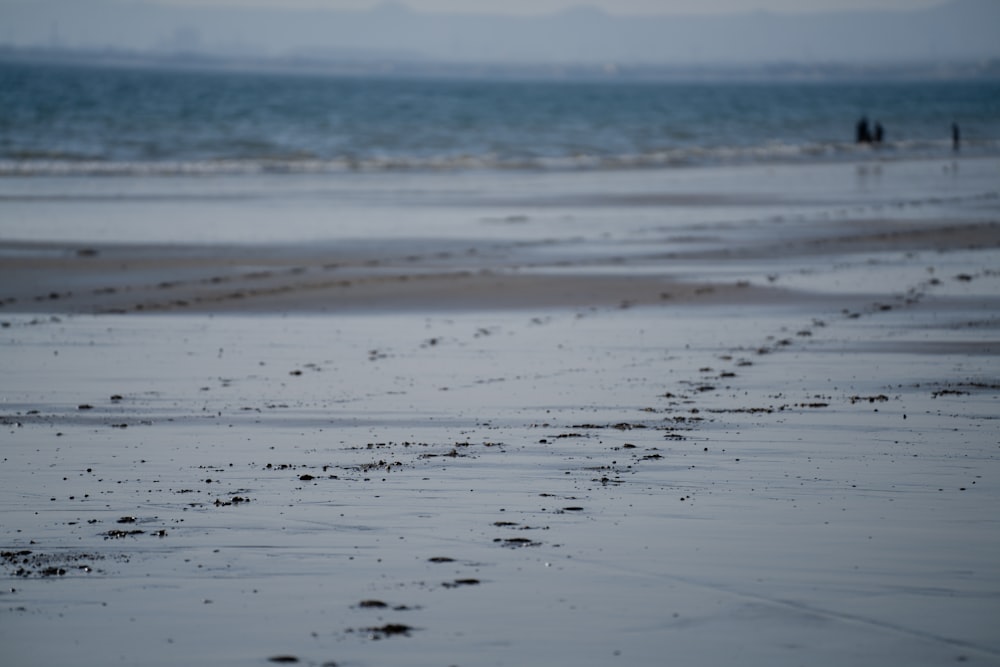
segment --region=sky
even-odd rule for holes
[[[863,9],[878,9],[903,11],[929,7],[942,4],[944,0],[405,0],[402,4],[421,12],[534,15],[554,12],[583,4],[599,8],[611,14],[719,14],[764,11],[795,13],[808,13]],[[161,4],[196,6],[213,5],[234,7],[319,8],[348,10],[369,8],[378,4],[380,0],[153,0]]]
[[[570,63],[684,65],[700,64],[797,63],[976,62],[1000,57],[996,28],[1000,23],[1000,0],[0,0],[0,47],[112,50],[173,55],[196,54],[230,58],[316,58],[346,62]],[[584,5],[604,12],[579,10]]]

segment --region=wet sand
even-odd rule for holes
[[[706,211],[720,200],[684,199],[702,214],[685,223],[658,195],[608,193],[604,207],[564,233],[537,209],[491,203],[476,213],[475,235],[442,237],[407,235],[276,244],[121,242],[10,238],[0,243],[2,406],[0,645],[13,664],[607,665],[716,664],[785,665],[1000,664],[1000,531],[995,510],[1000,499],[1000,215],[995,191],[972,184],[949,199],[918,191],[887,216],[883,196],[856,195],[863,210],[844,209],[848,194],[829,187],[803,211],[765,196],[767,212],[739,209],[723,220]]]

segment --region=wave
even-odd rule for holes
[[[877,147],[850,143],[811,143],[795,144],[775,142],[754,146],[693,146],[653,150],[644,153],[613,155],[579,153],[570,155],[544,156],[464,155],[343,157],[323,160],[312,156],[251,157],[232,159],[213,159],[128,161],[93,159],[84,159],[77,156],[18,156],[0,160],[0,177],[79,176],[171,176],[346,173],[355,172],[498,170],[553,171],[607,170],[836,161],[863,159],[890,160],[952,156],[952,145],[948,140],[893,141]],[[963,155],[1000,155],[1000,140],[980,141],[963,144]]]

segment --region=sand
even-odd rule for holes
[[[344,204],[345,192],[366,193],[366,181],[332,185],[317,199],[299,179],[265,179],[262,198],[205,199],[238,183],[95,182],[108,196],[95,197],[77,182],[3,182],[0,253],[1,547],[0,648],[8,664],[613,665],[881,665],[1000,664],[1000,529],[996,514],[1000,492],[1000,211],[996,160],[651,172],[520,176],[412,177]],[[186,210],[185,232],[132,224],[138,205],[155,222]],[[322,203],[351,223],[325,232],[310,221]],[[236,225],[268,214],[288,223],[284,230]],[[73,189],[66,208],[51,193]]]

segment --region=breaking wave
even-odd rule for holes
[[[756,146],[689,147],[655,150],[639,154],[604,155],[578,154],[555,156],[450,155],[434,156],[401,156],[321,159],[310,156],[248,157],[230,159],[168,160],[152,161],[91,159],[73,156],[24,156],[19,159],[0,159],[0,177],[85,176],[127,177],[132,176],[182,176],[260,174],[332,174],[353,172],[503,170],[544,171],[615,170],[681,167],[839,161],[864,159],[890,161],[900,159],[951,157],[951,143],[943,141],[891,142],[878,148],[847,143],[816,143],[799,145],[772,143]],[[1000,142],[978,142],[963,147],[965,155],[1000,155]]]

